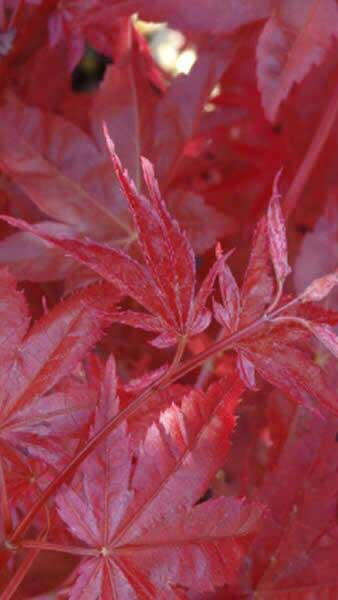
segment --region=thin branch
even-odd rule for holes
[[[330,99],[309,146],[303,160],[298,169],[284,200],[283,208],[285,217],[289,217],[296,207],[299,198],[307,182],[316,163],[327,140],[337,117],[338,109],[338,84],[337,82],[333,94]]]
[[[104,425],[83,447],[64,469],[62,470],[42,493],[40,497],[27,513],[10,538],[10,543],[15,544],[25,532],[32,522],[36,514],[42,509],[46,502],[57,490],[60,486],[71,478],[78,467],[97,446],[125,419],[135,414],[149,396],[157,389],[163,389],[167,387],[175,381],[198,367],[206,361],[214,356],[231,348],[250,335],[259,331],[269,321],[276,315],[283,311],[288,309],[299,301],[297,298],[279,308],[273,313],[269,315],[268,320],[264,315],[259,319],[234,333],[212,344],[204,351],[179,365],[172,371],[165,372],[161,377],[138,397]]]

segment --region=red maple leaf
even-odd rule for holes
[[[0,223],[0,263],[12,271],[0,270],[0,599],[63,597],[74,599],[232,600],[241,598],[334,600],[338,597],[337,570],[337,355],[337,216],[338,13],[337,0],[204,0],[200,2],[161,0],[0,0],[0,212],[8,215]],[[175,68],[163,66],[162,49],[174,39]],[[194,62],[187,74],[181,72],[187,57]],[[146,331],[155,337],[149,346]]]
[[[267,216],[262,218],[255,232],[250,260],[245,275],[241,293],[226,263],[219,275],[222,304],[214,302],[214,315],[228,335],[261,321],[260,329],[255,328],[237,344],[238,358],[238,369],[248,388],[255,389],[255,366],[263,377],[287,393],[297,402],[301,401],[309,407],[315,407],[314,402],[337,412],[336,396],[333,389],[327,384],[324,372],[312,359],[311,338],[309,331],[334,355],[338,356],[338,340],[332,327],[332,316],[324,311],[311,314],[311,309],[304,313],[303,304],[324,299],[338,282],[337,271],[312,282],[294,303],[290,301],[283,304],[282,295],[284,282],[291,270],[288,264],[285,224],[280,205],[275,181],[275,189],[269,205]]]
[[[0,376],[1,386],[0,438],[3,449],[3,455],[12,460],[12,452],[26,456],[37,454],[44,460],[54,463],[58,458],[47,448],[53,442],[53,438],[80,431],[92,411],[90,390],[80,382],[66,378],[85,355],[93,344],[102,336],[103,328],[111,321],[118,296],[109,285],[105,288],[89,287],[76,293],[48,312],[30,328],[28,312],[22,293],[16,289],[15,281],[5,269],[0,272],[1,282],[0,297],[1,295],[2,334]]]
[[[234,498],[219,498],[196,505],[213,475],[222,463],[228,448],[230,435],[235,423],[233,414],[243,387],[236,376],[211,386],[206,394],[194,391],[183,399],[181,408],[174,404],[163,412],[158,422],[150,426],[138,450],[135,466],[126,423],[117,428],[84,463],[82,471],[82,484],[76,489],[65,485],[56,498],[59,512],[74,537],[81,540],[81,545],[61,546],[36,542],[25,542],[26,547],[42,547],[81,555],[82,559],[74,574],[76,580],[70,592],[70,599],[81,598],[85,595],[93,600],[105,597],[122,599],[151,598],[176,598],[180,589],[209,590],[232,579],[237,570],[242,556],[240,539],[255,530],[262,516],[262,505],[250,504]],[[108,360],[106,373],[111,385],[104,383],[92,433],[96,432],[117,411],[116,382],[112,373],[113,363]]]
[[[150,163],[144,159],[142,163],[146,183],[148,188],[149,198],[139,193],[122,168],[107,133],[107,141],[117,177],[129,203],[137,232],[145,265],[139,263],[123,252],[94,242],[65,238],[60,239],[46,234],[41,226],[30,226],[22,221],[4,217],[7,222],[33,233],[61,248],[76,259],[112,283],[123,293],[129,295],[152,314],[129,311],[125,311],[115,315],[118,321],[150,331],[161,333],[152,343],[160,347],[170,346],[204,330],[210,322],[211,314],[206,308],[206,302],[212,290],[220,261],[215,262],[196,295],[195,290],[196,283],[194,254],[185,234],[180,229],[176,221],[170,216],[161,197]]]
[[[286,98],[291,89],[293,84],[301,82],[313,66],[322,63],[333,40],[333,36],[338,37],[338,9],[335,0],[326,0],[319,2],[312,0],[306,2],[300,1],[295,4],[292,0],[283,0],[263,28],[257,46],[257,71],[258,83],[262,97],[262,101],[267,117],[271,120],[275,119],[281,102]]]
[[[266,478],[258,497],[270,507],[270,512],[252,547],[254,585],[258,597],[267,600],[283,595],[304,600],[311,596],[335,598],[338,588],[337,572],[335,568],[337,553],[337,496],[338,492],[337,449],[336,435],[337,429],[337,418],[332,418],[326,421],[305,409],[298,407],[293,418],[275,468]]]

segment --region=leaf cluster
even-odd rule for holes
[[[236,0],[199,2],[159,0],[106,1],[3,0],[0,4],[0,224],[0,599],[123,600],[302,599],[335,600],[338,595],[338,456],[337,219],[338,6],[336,0]],[[187,75],[167,71],[156,61],[158,40],[179,29],[182,54],[188,49],[196,59]],[[80,89],[74,85],[74,73],[88,69],[95,56],[100,56],[100,80]]]

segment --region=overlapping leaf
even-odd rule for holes
[[[292,0],[283,0],[267,22],[260,36],[257,47],[257,69],[258,83],[262,96],[263,105],[267,116],[270,120],[274,120],[281,103],[287,96],[293,84],[302,81],[313,65],[319,65],[323,60],[328,49],[333,41],[332,36],[338,36],[338,10],[335,0],[301,0],[296,3]]]
[[[120,235],[127,229],[121,218],[123,207],[118,200],[118,196],[109,190],[114,184],[113,179],[105,167],[106,158],[98,150],[90,138],[76,126],[57,115],[27,106],[11,93],[1,107],[0,146],[0,163],[2,171],[14,180],[16,184],[27,194],[43,213],[49,217],[73,227],[75,231],[85,232],[103,238],[116,232]],[[113,204],[114,211],[110,210]]]
[[[336,525],[336,506],[338,490],[337,451],[336,435],[337,425],[336,417],[326,421],[300,407],[296,412],[287,438],[274,471],[268,475],[260,493],[260,498],[269,504],[271,512],[253,545],[252,549],[254,577],[257,582],[256,594],[263,599],[285,597],[306,599],[312,596],[319,598],[334,598],[338,588],[337,573],[334,565],[337,548]]]
[[[0,211],[31,224],[9,238],[7,223],[0,230],[0,258],[20,280],[33,315],[40,314],[42,306],[53,306],[64,292],[94,280],[96,284],[64,301],[30,328],[26,304],[9,273],[0,271],[0,518],[1,558],[12,556],[0,575],[1,597],[13,597],[128,598],[230,600],[241,597],[337,600],[337,417],[337,340],[333,328],[338,321],[333,287],[337,284],[336,232],[337,176],[337,3],[333,0],[205,0],[199,3],[162,0],[63,0],[0,1]],[[137,411],[100,443],[70,480],[62,468],[86,454],[86,440],[108,424],[118,410],[114,368],[110,359],[101,384],[107,354],[117,354],[121,410],[142,394],[144,401]],[[197,392],[208,378],[233,371],[233,354],[211,356],[223,343],[235,350],[239,377],[252,392],[240,406],[240,425],[233,450],[228,453],[228,439],[241,386],[237,380],[220,381],[206,393]],[[167,38],[178,35],[165,25],[148,25],[138,19],[160,20],[181,31],[177,71],[187,50],[197,58],[188,75],[175,75],[156,65]],[[266,216],[258,223],[248,267],[244,267],[250,236],[267,202],[274,174],[282,166],[287,213],[299,201],[288,227],[289,249],[276,185]],[[177,366],[186,338],[204,330],[210,321],[206,305],[217,273],[221,284],[213,305],[225,339],[217,342],[217,324],[188,342],[187,351],[202,353]],[[197,295],[196,288],[214,262],[210,251],[217,241],[231,235],[233,276],[219,250],[216,262]],[[59,518],[52,493],[36,514],[30,509],[55,476],[69,484],[58,488]],[[166,366],[170,353],[143,345],[144,336],[137,328],[156,333],[158,347],[180,343],[173,367]],[[104,120],[134,187],[112,151],[121,193],[101,128]],[[259,521],[260,506],[229,497],[234,490],[270,507],[265,521]],[[143,164],[148,192],[141,181],[140,154],[151,158],[166,205],[162,201],[149,163]],[[110,284],[96,282],[99,274],[116,284],[128,310],[117,309]],[[87,351],[112,319],[119,320],[89,358]],[[292,293],[289,264],[294,266],[297,298],[282,293]],[[198,258],[196,263],[189,244],[168,211],[186,231]],[[256,371],[276,389],[256,381]],[[245,537],[259,523],[254,540]],[[62,551],[50,561],[50,550]],[[102,401],[94,414],[100,388]],[[47,522],[49,540],[43,538]]]
[[[204,201],[202,195],[191,192],[184,188],[178,188],[166,196],[170,212],[173,216],[180,224],[181,228],[186,232],[196,255],[202,255],[214,247],[216,242],[226,236],[233,236],[238,230],[238,224],[236,220],[229,215],[225,215],[220,211],[215,209]]]
[[[86,421],[92,409],[90,391],[74,382],[69,381],[68,385],[56,388],[61,379],[70,373],[92,345],[101,337],[104,327],[111,322],[118,295],[109,285],[89,287],[75,294],[51,310],[28,330],[29,319],[27,310],[21,293],[17,291],[12,277],[2,271],[1,302],[3,309],[3,317],[1,327],[3,337],[1,369],[1,415],[0,438],[25,454],[34,447],[48,445],[48,437],[62,435],[67,431],[75,431],[80,429]]]
[[[199,292],[195,296],[195,264],[193,252],[185,235],[168,212],[160,194],[150,163],[144,159],[142,164],[146,183],[148,188],[149,198],[139,193],[122,168],[111,141],[107,135],[112,161],[122,189],[128,200],[134,221],[145,264],[141,264],[120,251],[93,242],[74,239],[58,239],[44,233],[39,226],[31,227],[21,221],[6,218],[8,222],[35,233],[47,241],[61,248],[70,255],[95,271],[104,278],[111,282],[123,293],[128,295],[149,311],[151,315],[134,312],[123,312],[117,316],[120,321],[150,331],[154,331],[161,334],[153,343],[159,346],[170,346],[183,336],[193,335],[204,330],[210,322],[210,314],[206,309],[205,304],[212,290],[214,280],[217,274],[219,263],[214,264],[201,286]]]
[[[230,63],[233,56],[233,46],[229,43],[224,49],[224,53],[210,49],[201,49],[197,61],[188,75],[181,75],[174,80],[167,92],[158,104],[154,119],[154,139],[151,150],[151,158],[155,166],[156,172],[160,182],[165,188],[173,177],[179,161],[182,157],[186,144],[198,133],[198,127],[203,115],[203,107],[213,89]]]
[[[285,279],[290,272],[287,256],[287,246],[284,220],[282,214],[277,193],[275,188],[268,210],[268,215],[261,220],[254,236],[252,252],[240,295],[238,286],[226,264],[219,276],[222,304],[214,303],[215,317],[222,325],[228,335],[244,328],[248,328],[248,335],[237,345],[238,357],[238,371],[249,389],[255,389],[254,365],[263,377],[285,392],[296,402],[300,402],[312,409],[317,405],[333,410],[337,414],[338,409],[335,393],[326,382],[325,374],[319,366],[315,364],[311,356],[311,344],[307,334],[308,330],[335,356],[338,352],[338,344],[336,335],[330,325],[331,316],[322,312],[323,322],[316,322],[317,318],[314,311],[312,323],[310,310],[307,319],[303,318],[301,306],[297,317],[297,311],[281,311],[280,299]],[[298,302],[318,301],[324,298],[337,283],[337,273],[333,273],[313,282],[301,295]],[[275,272],[275,284],[272,273],[272,264]],[[255,327],[258,321],[260,327]]]
[[[121,425],[87,461],[84,466],[83,491],[79,493],[68,487],[60,493],[57,500],[60,514],[74,535],[84,541],[86,554],[76,572],[77,580],[71,591],[70,598],[79,598],[90,589],[90,598],[94,600],[106,596],[122,599],[150,598],[175,597],[176,585],[198,590],[211,590],[215,586],[231,580],[239,564],[241,553],[237,538],[249,534],[256,526],[262,514],[260,505],[248,505],[239,500],[222,498],[195,506],[210,478],[224,459],[234,424],[233,414],[242,386],[236,377],[212,386],[206,396],[194,391],[184,399],[180,409],[174,404],[161,415],[160,421],[149,428],[138,453],[136,466],[131,473],[132,456],[125,424]],[[113,412],[116,401],[113,389],[103,397],[96,417],[95,430]],[[66,551],[82,554],[83,546],[73,546]],[[204,566],[200,569],[201,560]]]

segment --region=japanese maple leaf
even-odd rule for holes
[[[125,211],[124,202],[115,191],[117,187],[112,173],[107,168],[107,157],[99,150],[93,140],[77,126],[58,115],[26,104],[12,92],[6,92],[1,108],[0,139],[0,162],[2,171],[31,199],[41,212],[49,218],[64,224],[75,231],[103,239],[112,238],[116,235],[120,237],[129,228],[122,218]],[[118,139],[118,126],[113,129]],[[45,131],[49,132],[46,140]]]
[[[219,274],[219,279],[222,304],[214,301],[214,313],[216,318],[224,328],[227,334],[231,334],[242,328],[248,327],[263,316],[272,303],[276,286],[273,274],[274,265],[277,281],[277,288],[279,294],[289,270],[287,261],[285,227],[276,191],[271,200],[268,215],[268,219],[264,216],[258,224],[254,233],[252,245],[252,250],[248,266],[245,275],[241,292],[226,262]],[[254,372],[252,366],[243,352],[239,351],[238,360],[238,366],[243,378],[249,387],[254,387]],[[220,256],[221,252],[219,247],[217,251]]]
[[[7,222],[35,234],[61,248],[70,255],[112,283],[124,294],[128,295],[149,311],[150,314],[133,311],[120,312],[116,317],[120,322],[161,334],[152,342],[155,346],[163,347],[173,345],[179,340],[203,331],[209,324],[211,316],[205,305],[212,289],[219,265],[219,260],[215,263],[195,296],[196,279],[194,254],[185,234],[169,213],[161,197],[150,163],[144,158],[142,162],[144,176],[148,189],[149,197],[139,194],[123,169],[108,134],[106,135],[111,157],[117,178],[126,197],[133,217],[144,261],[144,265],[121,251],[93,242],[67,238],[59,239],[46,234],[38,225],[30,226],[22,221],[4,217]]]
[[[123,65],[115,63],[107,68],[99,88],[87,102],[85,111],[80,109],[79,95],[70,99],[75,105],[71,115],[62,102],[63,90],[52,93],[49,85],[47,95],[44,88],[23,83],[20,89],[20,97],[7,89],[0,111],[0,167],[7,176],[4,187],[11,200],[11,213],[33,222],[41,219],[41,211],[49,218],[61,222],[72,230],[68,235],[87,235],[92,239],[125,248],[135,239],[129,223],[126,203],[122,197],[110,165],[102,130],[102,120],[106,121],[122,162],[135,182],[139,182],[139,148],[155,162],[157,176],[167,181],[190,139],[196,135],[205,103],[227,64],[220,51],[202,51],[192,73],[183,78],[175,79],[160,99],[154,90],[149,79],[149,51],[136,32],[128,30],[129,47],[124,51]],[[33,280],[63,279],[74,263],[64,264],[55,248],[46,248],[19,232],[15,238],[10,237],[0,242],[0,260],[16,268],[16,277]],[[64,57],[56,57],[51,48],[42,45],[29,62],[23,65],[24,74],[33,70],[38,80],[48,75],[51,69],[62,69]],[[227,223],[220,219],[216,227],[210,227],[203,246],[209,248],[214,244],[216,236],[227,233]],[[192,211],[194,221],[204,222],[206,210],[215,218],[214,211],[206,206],[204,211]],[[25,249],[26,260],[23,260],[18,244]],[[20,73],[15,76],[19,81],[26,80]],[[31,209],[23,213],[23,205]],[[16,211],[12,205],[20,202]],[[64,85],[70,85],[67,77]],[[154,71],[154,60],[150,66]]]
[[[135,86],[143,83],[146,78],[140,68],[136,83],[136,67],[133,63],[134,59],[140,60],[139,52],[133,50],[128,59],[128,65],[121,66],[113,65],[107,68],[104,80],[95,94],[88,100],[85,113],[85,125],[79,114],[79,95],[76,96],[76,118],[64,111],[54,96],[60,97],[60,92],[53,94],[53,103],[37,93],[37,86],[23,85],[20,98],[11,91],[6,91],[0,110],[0,157],[1,169],[6,176],[1,183],[8,196],[8,206],[11,213],[33,222],[49,219],[57,221],[43,224],[56,232],[64,227],[68,235],[87,235],[91,238],[121,247],[128,246],[134,238],[130,225],[128,211],[112,169],[102,130],[102,120],[106,119],[114,138],[118,152],[134,178],[138,180],[138,172],[134,171],[135,165],[139,169],[139,128],[148,116],[143,114],[135,93]],[[0,241],[0,262],[10,265],[17,278],[34,281],[63,280],[73,270],[85,271],[53,247],[47,250],[45,245],[25,233],[21,232]],[[41,46],[32,63],[25,63],[25,72],[32,70],[38,79],[46,77],[46,70],[63,68],[64,64],[55,65],[46,53],[46,46]],[[152,106],[149,90],[143,85],[143,103]]]
[[[0,438],[4,453],[11,460],[12,451],[26,455],[38,453],[40,457],[55,463],[56,457],[47,450],[54,436],[61,436],[79,431],[92,411],[90,390],[86,390],[85,385],[73,380],[61,379],[69,375],[80,360],[103,333],[103,328],[110,322],[118,296],[107,283],[108,287],[97,285],[82,290],[55,306],[30,328],[28,312],[22,293],[17,290],[13,277],[5,270],[0,270],[1,347],[0,354]]]
[[[257,69],[258,83],[262,96],[262,102],[268,119],[275,120],[280,104],[287,96],[293,84],[298,83],[307,75],[313,65],[319,65],[324,59],[325,55],[333,40],[333,36],[338,37],[338,8],[335,0],[300,0],[296,2],[292,0],[282,0],[278,8],[269,19],[265,25],[257,44]]]
[[[223,462],[229,443],[229,437],[235,422],[233,413],[243,388],[238,378],[234,376],[210,387],[207,394],[192,392],[183,401],[180,409],[174,404],[162,414],[158,422],[150,426],[138,451],[136,465],[132,466],[133,458],[126,423],[117,428],[86,461],[82,467],[83,485],[79,490],[65,485],[57,497],[59,512],[75,537],[81,540],[81,545],[61,546],[47,543],[46,548],[79,554],[83,559],[75,571],[76,581],[70,592],[70,598],[112,598],[122,600],[142,598],[176,598],[176,587],[204,591],[231,580],[238,567],[242,555],[238,538],[249,534],[256,526],[262,514],[262,507],[232,498],[221,498],[196,505],[206,488],[210,479]],[[97,410],[93,434],[118,410],[114,378],[108,370],[113,366],[109,360],[107,369],[110,386],[104,384],[100,403]]]
[[[299,306],[284,309],[281,300],[284,282],[291,270],[288,263],[285,225],[275,184],[275,189],[266,216],[259,222],[254,236],[253,247],[248,267],[246,271],[241,293],[230,270],[226,264],[219,275],[222,304],[214,303],[215,317],[222,325],[228,335],[245,328],[249,333],[236,346],[238,353],[237,365],[242,378],[249,388],[255,388],[255,366],[263,377],[284,391],[294,400],[313,407],[314,401],[337,412],[337,403],[333,389],[327,384],[324,372],[312,359],[311,332],[333,355],[338,356],[338,340],[331,326],[337,318],[323,311],[304,310],[302,303],[322,300],[338,282],[338,271],[334,272],[315,281],[302,293],[297,302]]]
[[[257,496],[270,507],[269,515],[253,543],[250,555],[253,559],[250,569],[257,597],[264,599],[283,597],[298,598],[305,600],[311,597],[320,598],[336,598],[338,590],[338,582],[336,564],[338,541],[337,533],[338,457],[338,448],[336,438],[338,422],[337,417],[325,420],[299,406],[294,416],[275,468],[267,474],[262,487]]]

